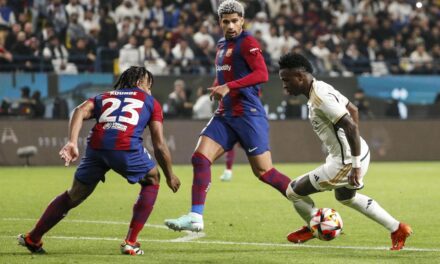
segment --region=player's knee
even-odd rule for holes
[[[76,191],[72,191],[72,189],[71,189],[67,191],[67,195],[68,195],[70,199],[68,202],[68,207],[71,209],[77,206],[83,202],[83,201],[89,196],[84,193],[83,193]]]
[[[154,171],[151,171],[138,183],[142,185],[142,186],[155,185],[159,185],[160,183],[160,174],[159,170],[155,169]]]
[[[344,188],[344,189],[336,189],[335,192],[335,196],[336,200],[345,205],[349,205],[353,200],[356,194],[356,191],[352,190],[351,190]]]
[[[288,186],[286,190],[286,196],[289,200],[293,202],[303,199],[304,197],[306,197],[301,194],[301,190],[297,184],[296,180],[293,180]]]
[[[211,162],[202,154],[198,152],[194,152],[191,158],[191,162],[194,168],[195,167],[210,166],[211,164]]]

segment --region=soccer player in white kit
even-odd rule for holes
[[[297,212],[307,224],[298,230],[289,234],[287,238],[292,243],[303,243],[314,238],[308,226],[313,214],[318,211],[309,195],[319,192],[334,189],[336,199],[343,204],[356,210],[383,226],[390,231],[392,243],[391,250],[399,250],[403,248],[406,239],[412,232],[410,226],[395,219],[374,200],[365,195],[356,192],[363,187],[363,178],[367,172],[370,160],[370,153],[367,143],[360,135],[358,127],[358,112],[356,107],[343,95],[326,82],[315,80],[312,74],[313,70],[309,61],[303,55],[289,53],[281,57],[279,63],[280,67],[279,76],[283,83],[283,88],[291,95],[297,96],[301,94],[305,95],[308,99],[309,118],[314,131],[326,147],[328,152],[325,164],[297,178],[290,183],[286,192],[288,199],[292,201]]]

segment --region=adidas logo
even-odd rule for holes
[[[314,174],[314,177],[315,181],[318,181],[320,177]]]
[[[373,200],[371,199],[369,199],[367,203],[366,209],[368,209],[371,204],[372,204]]]

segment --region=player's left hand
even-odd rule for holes
[[[74,162],[79,156],[79,152],[77,144],[73,144],[75,143],[69,141],[60,151],[59,154],[62,160],[63,159],[65,162],[65,166],[69,166],[70,162]]]
[[[361,178],[361,168],[352,168],[352,169],[349,175],[348,176],[348,183],[352,186],[357,187],[361,187],[363,184]]]
[[[229,93],[229,87],[225,84],[223,85],[207,88],[210,92],[210,99],[214,98],[216,100],[220,100]]]
[[[181,184],[179,179],[176,175],[172,174],[171,177],[167,178],[167,184],[171,190],[175,193],[177,192],[180,187]]]

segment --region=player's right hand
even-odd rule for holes
[[[356,187],[360,187],[362,186],[361,173],[361,168],[352,168],[351,172],[348,176],[348,183],[352,186]]]
[[[172,174],[171,177],[167,178],[167,184],[171,190],[175,193],[177,192],[180,187],[181,184],[179,179],[176,175]]]
[[[69,166],[70,162],[72,162],[76,161],[79,155],[79,152],[77,144],[75,144],[69,141],[60,151],[59,153],[61,160],[62,158],[65,162],[65,166]]]

